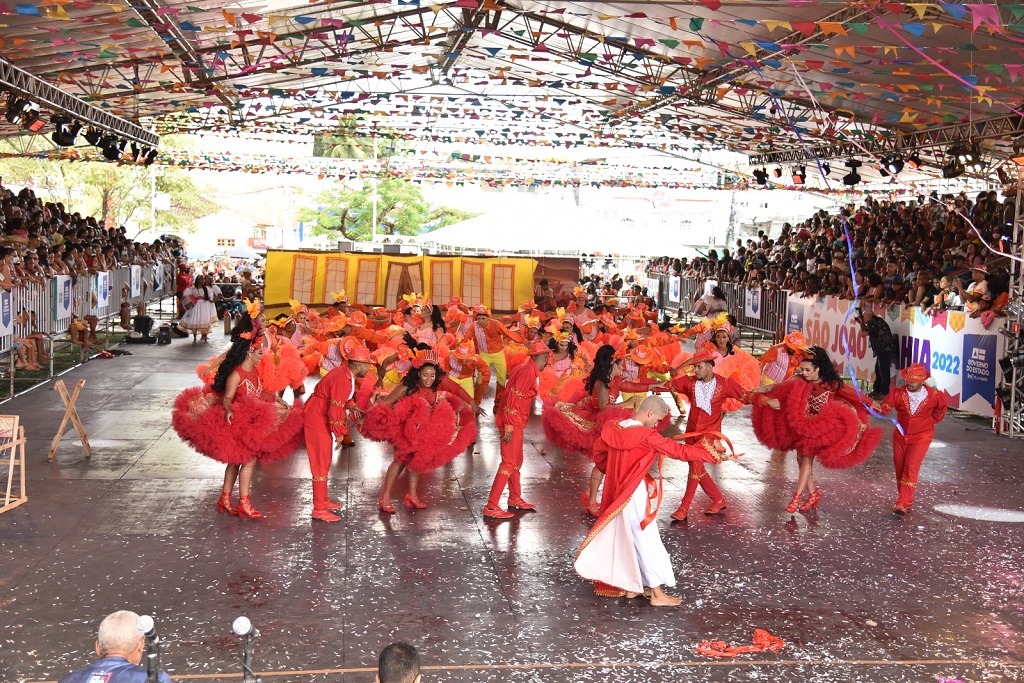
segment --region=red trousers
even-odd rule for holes
[[[522,428],[513,428],[512,437],[508,443],[501,441],[500,446],[501,461],[493,482],[488,500],[488,507],[498,507],[501,496],[507,485],[509,492],[508,499],[510,504],[522,501],[520,478],[520,469],[524,460],[524,436]]]
[[[908,506],[912,505],[920,468],[932,440],[932,435],[909,437],[902,436],[898,431],[893,434],[893,454],[898,493],[898,503]]]
[[[306,402],[304,410],[304,436],[313,483],[313,501],[315,510],[324,510],[328,508],[329,495],[327,489],[327,478],[333,457],[333,448],[332,433],[328,426],[327,405],[324,400],[314,395]]]
[[[689,474],[687,481],[687,485],[684,496],[680,504],[680,509],[688,510],[691,503],[695,495],[698,484],[713,502],[721,500],[723,497],[720,491],[713,481],[703,462],[688,462]]]

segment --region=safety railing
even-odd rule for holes
[[[777,338],[784,330],[788,291],[771,288],[748,288],[740,284],[724,282],[718,284],[725,296],[729,312],[735,316],[740,327],[748,330]],[[664,274],[648,274],[648,280],[657,280],[658,286],[657,302],[661,311],[676,312],[679,317],[693,315],[694,305],[705,293],[706,281],[702,279],[680,277]]]
[[[41,283],[25,282],[12,290],[0,292],[0,356],[8,356],[0,360],[0,367],[9,381],[9,396],[14,394],[16,363],[15,343],[34,343],[31,339],[44,335],[51,360],[48,376],[53,376],[53,342],[67,335],[73,319],[95,316],[101,324],[120,314],[125,303],[131,306],[143,301],[159,301],[175,294],[175,272],[173,264],[161,264],[156,265],[130,266],[94,274],[75,276],[56,275]]]

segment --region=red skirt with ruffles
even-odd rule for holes
[[[232,404],[233,418],[231,424],[227,424],[221,396],[206,387],[190,387],[179,394],[172,407],[172,425],[179,437],[200,453],[225,464],[242,465],[255,460],[267,462],[285,458],[293,454],[303,442],[303,404],[298,398],[291,408],[283,409],[277,402],[237,395]]]
[[[780,400],[781,410],[776,410],[754,404],[751,417],[755,435],[761,443],[770,448],[784,450],[796,450],[801,454],[816,457],[825,468],[842,469],[862,464],[871,455],[881,440],[882,430],[877,427],[870,427],[846,401],[833,397],[828,400],[819,413],[812,415],[806,413],[812,385],[801,379],[793,379],[774,385],[767,395]]]
[[[425,473],[446,464],[465,451],[477,439],[477,426],[472,408],[456,397],[439,392],[434,406],[417,394],[405,396],[392,405],[377,403],[370,408],[359,429],[362,435],[371,440],[388,442],[393,446],[395,459],[406,464],[409,469],[418,473]]]
[[[627,408],[609,406],[603,410],[599,410],[597,400],[584,390],[565,401],[555,402],[545,401],[542,417],[542,423],[547,439],[563,451],[581,453],[593,459],[593,447],[605,423],[611,420],[620,420],[630,417],[632,411]]]

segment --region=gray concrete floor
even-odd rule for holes
[[[235,616],[248,615],[260,630],[255,663],[266,681],[372,681],[377,652],[392,639],[415,643],[430,666],[424,681],[558,681],[599,680],[860,681],[1017,680],[1024,655],[1024,571],[1021,567],[1024,524],[981,520],[935,510],[952,504],[1020,511],[1024,447],[955,417],[942,424],[922,472],[917,509],[906,519],[890,514],[895,488],[888,437],[868,463],[849,472],[818,471],[825,498],[816,516],[784,513],[797,473],[793,457],[774,459],[752,437],[747,410],[726,417],[725,429],[745,457],[712,469],[730,504],[724,515],[705,518],[700,493],[687,524],[667,524],[685,483],[686,467],[670,462],[661,525],[685,605],[664,611],[643,603],[601,600],[572,571],[572,558],[590,523],[576,502],[590,470],[583,458],[565,455],[544,442],[538,417],[529,426],[523,489],[540,510],[504,523],[485,522],[480,514],[499,455],[493,421],[483,417],[476,451],[423,479],[428,510],[381,516],[374,501],[391,454],[386,446],[361,441],[336,457],[331,474],[331,493],[347,505],[340,524],[311,522],[311,494],[305,452],[258,471],[252,500],[268,517],[257,522],[219,515],[213,510],[224,468],[182,444],[168,424],[171,403],[182,388],[196,383],[195,366],[224,347],[219,333],[209,346],[176,339],[170,347],[131,347],[132,356],[94,360],[63,377],[67,383],[88,379],[79,407],[95,451],[87,461],[71,430],[52,464],[45,457],[63,410],[49,384],[2,405],[0,412],[21,414],[29,439],[29,503],[0,517],[0,681],[51,680],[89,661],[97,623],[107,613],[122,607],[153,615],[165,643],[162,664],[176,680],[214,680],[216,673],[237,676],[240,644],[229,629]],[[717,662],[695,654],[701,639],[748,642],[755,628],[765,628],[787,642],[782,652]]]

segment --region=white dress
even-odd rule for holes
[[[181,318],[179,326],[186,331],[198,334],[208,334],[212,325],[218,321],[216,306],[213,301],[220,296],[220,290],[217,286],[197,287],[192,286],[186,289],[183,294],[183,300],[186,304],[194,299],[195,303]]]

